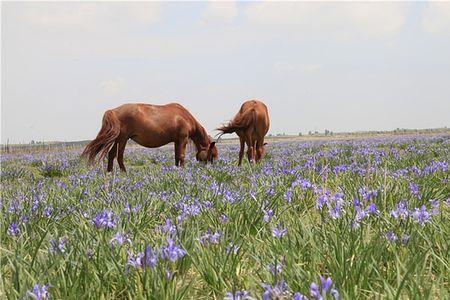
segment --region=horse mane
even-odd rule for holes
[[[196,124],[196,128],[194,133],[191,137],[192,142],[193,141],[197,148],[197,150],[199,150],[203,147],[207,147],[208,146],[210,142],[210,138],[203,126],[201,126],[197,121]]]

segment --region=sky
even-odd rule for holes
[[[378,2],[374,3],[328,2],[229,2],[100,2],[1,2],[1,143],[26,143],[32,141],[67,141],[93,139],[100,128],[103,111],[130,102],[158,104],[178,102],[185,106],[212,135],[216,134],[215,128],[232,118],[246,99],[260,99],[268,105],[271,122],[270,133],[305,134],[309,131],[330,131],[389,130],[400,128],[436,128],[450,125],[450,2]]]

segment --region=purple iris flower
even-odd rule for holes
[[[128,260],[127,265],[129,265],[135,268],[139,268],[142,267],[143,253],[137,253],[136,256],[133,256],[131,253],[127,252],[128,254]]]
[[[117,224],[117,220],[112,212],[107,210],[102,211],[104,212],[99,213],[93,218],[92,223],[98,228],[109,228],[107,229],[115,228]]]
[[[280,281],[282,282],[276,282],[274,286],[273,287],[267,284],[262,283],[262,287],[263,287],[265,291],[263,292],[262,299],[265,300],[276,299],[280,299],[285,295],[287,286],[285,281]]]
[[[280,238],[284,236],[286,234],[287,230],[288,229],[284,228],[280,225],[276,226],[278,227],[273,227],[272,230],[272,236],[276,238]]]
[[[294,300],[305,300],[309,299],[307,297],[302,295],[302,294],[298,292],[294,294],[293,299]]]
[[[167,240],[168,244],[167,246],[162,248],[161,253],[161,258],[167,260],[174,262],[180,258],[182,258],[186,253],[183,249],[175,245],[174,246],[174,241],[172,239],[168,238]]]
[[[421,199],[421,195],[420,194],[418,185],[412,182],[410,182],[409,185],[410,191],[413,196],[420,200]]]
[[[400,219],[405,220],[409,217],[410,214],[407,208],[406,201],[402,200],[397,203],[396,208],[395,210],[391,210],[390,215],[396,219]]]
[[[157,252],[152,250],[150,246],[147,245],[144,252],[143,263],[142,261],[143,267],[148,267],[153,268],[156,266],[158,258],[158,256]]]
[[[340,297],[339,292],[335,289],[331,288],[333,284],[331,278],[325,278],[321,276],[320,277],[320,288],[315,282],[311,283],[310,288],[310,294],[314,299],[319,300],[326,298],[326,296],[329,292],[332,295],[335,300],[338,300]]]
[[[19,235],[20,234],[20,230],[17,225],[16,223],[12,223],[8,226],[7,233],[8,235],[13,236],[14,236],[14,237]]]
[[[219,231],[214,233],[211,232],[211,230],[207,230],[209,231],[203,235],[198,239],[202,245],[205,245],[209,243],[214,244],[218,244],[219,242],[219,240],[222,235],[223,234]]]
[[[316,200],[316,208],[321,210],[326,203],[328,202],[328,198],[327,194],[323,193],[325,194],[320,195]]]
[[[424,205],[422,205],[420,209],[416,207],[412,214],[414,221],[419,224],[423,227],[426,223],[430,221],[431,217],[431,215],[427,210],[426,206]]]
[[[292,189],[291,188],[287,189],[287,190],[284,195],[284,199],[289,203],[293,202],[292,201]]]
[[[253,300],[256,298],[251,297],[249,292],[244,290],[245,291],[237,291],[233,294],[232,292],[227,292],[224,298],[224,300]]]
[[[393,231],[389,231],[383,236],[390,242],[396,242],[398,238]]]
[[[110,245],[113,247],[115,247],[115,245],[119,245],[120,246],[124,244],[125,243],[129,243],[127,244],[132,245],[132,243],[130,239],[129,239],[127,234],[123,234],[119,232],[118,231],[110,241]]]
[[[36,283],[34,286],[32,291],[28,291],[27,294],[27,295],[36,300],[43,300],[47,298],[48,296],[48,290],[47,292],[48,286],[47,286],[43,284],[40,288],[39,284]]]
[[[267,223],[270,222],[271,218],[275,215],[274,214],[273,210],[269,209],[270,210],[263,210],[264,214],[263,219],[263,221]]]
[[[66,245],[68,241],[69,240],[65,237],[61,238],[59,238],[57,243],[54,239],[50,240],[50,245],[49,250],[52,254],[56,252],[63,253],[64,253],[66,249]]]
[[[219,216],[219,220],[221,224],[225,224],[229,219],[225,214],[223,214]]]
[[[240,247],[232,243],[231,242],[228,246],[227,244],[226,251],[227,255],[231,253],[231,250],[235,256],[238,252]]]
[[[275,264],[277,265],[271,264],[267,265],[267,270],[273,275],[280,274],[282,272],[283,266],[284,266],[282,262],[278,263]]]
[[[439,201],[434,199],[430,200],[431,211],[431,215],[435,215],[439,214]]]

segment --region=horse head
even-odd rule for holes
[[[210,142],[208,146],[206,147],[201,147],[197,152],[196,157],[197,161],[206,163],[209,162],[213,163],[218,157],[218,150],[216,146],[216,142]]]

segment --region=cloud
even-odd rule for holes
[[[213,23],[230,23],[236,18],[238,14],[238,10],[235,1],[209,1],[207,4],[205,9],[202,15],[202,21],[208,24]]]
[[[120,30],[120,31],[132,29],[141,26],[145,26],[160,20],[161,14],[161,4],[156,2],[46,2],[42,3],[4,3],[9,15],[30,26],[37,27],[53,32],[70,31],[93,32]]]
[[[262,26],[268,28],[274,27],[305,34],[310,33],[345,34],[350,32],[369,37],[377,37],[390,36],[399,33],[405,24],[408,5],[404,3],[347,3],[313,2],[264,2],[251,3],[246,10],[246,15],[249,22],[258,26]]]
[[[422,25],[425,30],[429,33],[438,36],[450,36],[450,2],[429,2],[423,11],[422,18]]]

